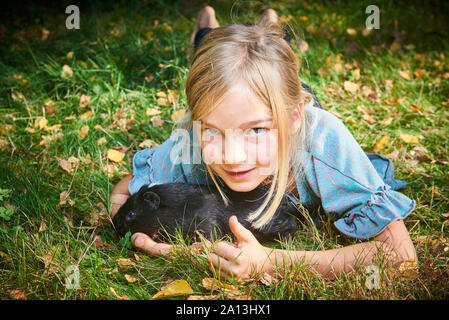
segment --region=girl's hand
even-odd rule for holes
[[[211,264],[211,269],[214,269],[222,278],[230,277],[234,277],[238,280],[244,280],[256,275],[263,275],[264,272],[271,273],[272,266],[270,261],[269,256],[273,249],[262,246],[250,231],[242,226],[238,221],[236,216],[232,216],[229,221],[230,228],[237,240],[237,244],[224,241],[219,242],[211,247],[211,252],[209,256]]]
[[[134,233],[131,237],[131,241],[133,246],[137,249],[149,255],[153,255],[160,256],[165,255],[169,253],[173,246],[173,245],[166,243],[159,243],[155,241],[147,235],[143,233]],[[194,243],[189,247],[196,250],[202,248],[202,243]]]

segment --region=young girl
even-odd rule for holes
[[[275,10],[265,10],[259,25],[236,24],[220,27],[210,6],[199,12],[197,25],[190,41],[196,45],[186,85],[186,93],[191,116],[190,123],[194,122],[202,124],[189,132],[199,133],[202,161],[175,162],[172,154],[177,154],[184,142],[172,137],[160,146],[138,152],[133,159],[133,173],[118,183],[111,194],[112,215],[130,195],[138,191],[141,186],[172,182],[213,183],[218,187],[223,183],[235,191],[249,192],[261,184],[269,184],[270,188],[264,204],[248,218],[257,229],[268,223],[285,193],[299,199],[302,205],[315,211],[319,207],[334,218],[334,226],[344,234],[355,238],[372,240],[341,248],[321,251],[297,251],[274,249],[262,246],[249,230],[245,229],[234,216],[228,221],[238,243],[218,242],[212,247],[209,258],[213,267],[219,268],[222,275],[245,279],[258,274],[274,274],[276,266],[304,262],[326,277],[333,277],[361,266],[376,264],[376,255],[381,249],[393,265],[398,265],[407,260],[417,261],[416,252],[403,220],[415,208],[415,202],[404,195],[393,190],[380,176],[367,156],[341,121],[328,112],[314,106],[310,94],[303,90],[298,74],[299,67],[297,59],[289,44],[284,30],[278,25]],[[160,255],[168,253],[172,245],[164,243],[157,243],[144,234],[136,233],[131,238],[134,246],[147,254]]]

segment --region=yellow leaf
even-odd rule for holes
[[[113,287],[110,287],[110,290],[112,294],[120,300],[129,300],[129,298],[126,294],[122,296],[120,296],[118,295]]]
[[[410,71],[406,70],[398,70],[397,72],[402,78],[407,80],[411,80],[411,75]]]
[[[190,286],[186,280],[175,280],[164,288],[164,289],[155,294],[152,298],[154,299],[161,298],[179,296],[185,295],[189,295],[193,293],[193,289]]]
[[[361,69],[357,68],[351,71],[352,78],[353,77],[355,80],[359,80],[360,78],[360,70]]]
[[[179,94],[178,90],[174,90],[168,89],[168,95],[167,97],[168,101],[170,104],[175,103],[177,102]]]
[[[107,155],[108,159],[114,162],[121,162],[125,156],[125,153],[121,152],[117,150],[111,149],[110,148],[107,152]]]
[[[38,232],[42,232],[46,230],[47,228],[46,229],[46,225],[45,221],[41,221],[40,226]]]
[[[412,144],[414,144],[419,142],[419,137],[417,136],[412,135],[408,134],[402,134],[401,132],[400,137],[405,143]]]
[[[171,119],[174,123],[175,122],[181,118],[181,117],[185,115],[186,111],[183,107],[182,109],[177,110],[171,115]]]
[[[127,274],[124,275],[127,281],[131,283],[133,283],[139,280],[138,278]]]
[[[373,151],[377,153],[381,150],[387,145],[389,141],[389,137],[387,136],[383,136],[375,145],[373,149]]]
[[[346,31],[349,35],[354,36],[358,35],[357,34],[357,31],[356,30],[352,28],[348,28],[347,30],[346,28]]]
[[[93,112],[89,110],[89,111],[86,112],[80,115],[79,118],[82,120],[86,120],[93,115]]]
[[[202,281],[202,285],[205,289],[213,291],[221,290],[222,289],[227,290],[238,291],[238,287],[234,285],[230,285],[222,282],[214,278],[204,278]]]
[[[372,116],[367,114],[363,114],[362,116],[362,120],[363,119],[368,122],[372,124],[376,121],[375,120]]]
[[[78,132],[78,139],[82,140],[82,139],[86,138],[87,135],[89,131],[89,126],[85,125],[87,126],[83,126],[80,130],[76,131]]]
[[[73,58],[74,53],[75,52],[71,51],[67,53],[66,57],[69,61],[70,60]]]
[[[345,91],[349,92],[353,94],[354,94],[359,90],[360,86],[360,85],[354,82],[350,81],[345,81],[344,83],[344,87]]]
[[[105,137],[103,137],[97,140],[97,144],[100,145],[107,143],[107,141]]]
[[[146,111],[146,116],[152,116],[157,115],[161,113],[161,111],[155,108],[148,108]]]
[[[372,30],[373,29],[366,28],[362,31],[362,35],[365,37],[369,36],[371,34]]]
[[[168,99],[163,97],[161,97],[157,99],[157,104],[161,106],[168,106],[169,104]]]
[[[46,118],[42,117],[38,117],[35,121],[35,125],[34,126],[35,128],[44,129],[47,125],[48,124],[48,120]]]

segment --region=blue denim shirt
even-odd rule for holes
[[[307,122],[306,127],[308,133],[306,147],[302,154],[301,161],[304,174],[295,180],[301,204],[308,208],[321,207],[324,212],[332,217],[336,228],[346,235],[360,239],[364,239],[376,236],[389,224],[398,219],[403,219],[411,213],[415,207],[415,201],[395,190],[405,187],[405,182],[394,179],[393,163],[385,157],[375,154],[366,154],[343,123],[336,117],[327,111],[309,105],[305,106]],[[180,140],[172,137],[159,146],[137,152],[133,159],[133,178],[128,187],[130,194],[137,192],[141,186],[177,182],[208,184],[212,182],[203,164],[172,163],[171,157],[182,144]]]

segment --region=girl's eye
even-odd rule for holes
[[[267,132],[267,129],[265,128],[251,128],[250,130],[249,128],[248,134],[251,135],[259,135],[263,134]]]
[[[211,136],[214,136],[221,135],[220,131],[216,129],[211,128],[207,128],[205,129],[204,130],[204,134]]]

